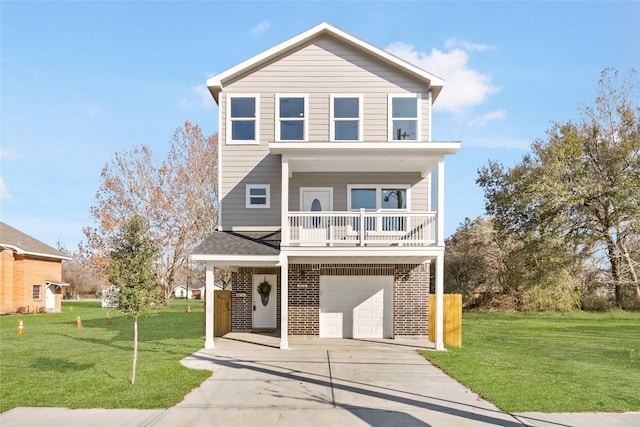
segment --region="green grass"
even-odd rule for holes
[[[101,308],[99,302],[63,302],[62,313],[4,316],[0,318],[0,413],[18,406],[41,406],[83,408],[167,408],[180,401],[183,396],[211,375],[210,371],[197,371],[183,367],[178,361],[203,347],[204,342],[203,329],[203,301],[190,301],[193,313],[186,313],[187,301],[174,301],[157,316],[150,312],[139,318],[139,339],[138,366],[135,385],[129,387],[133,350],[132,319],[122,316],[117,310]],[[19,320],[24,320],[24,333],[18,336],[17,329]],[[76,328],[76,317],[81,316],[82,328]],[[112,313],[112,324],[107,324],[107,311]]]
[[[566,314],[534,313],[465,312],[463,316],[463,348],[447,347],[448,352],[420,352],[423,356],[503,410],[509,412],[607,412],[640,410],[640,312],[585,313],[579,312]]]

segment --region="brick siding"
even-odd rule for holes
[[[373,265],[351,264],[290,264],[289,269],[289,312],[288,335],[319,335],[320,301],[320,275],[340,276],[377,275],[394,276],[394,298],[393,331],[394,335],[428,335],[429,285],[429,264],[395,264]],[[241,268],[233,275],[232,324],[233,330],[252,330],[252,278],[254,274],[277,274],[278,287],[277,324],[280,328],[280,274],[278,268]],[[239,297],[235,295],[246,293],[246,297]]]

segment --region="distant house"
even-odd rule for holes
[[[28,313],[47,312],[61,312],[62,288],[69,285],[62,282],[62,261],[72,259],[61,252],[30,236],[0,221],[0,313],[24,312]]]
[[[180,285],[174,288],[173,292],[173,296],[177,298],[198,299],[203,298],[205,293],[205,282],[197,282],[188,286],[188,295],[187,292],[187,285]],[[223,288],[221,283],[216,283],[214,286],[214,290],[222,290]]]

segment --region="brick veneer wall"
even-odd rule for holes
[[[61,268],[62,264],[60,260],[47,258],[26,256],[21,254],[15,254],[11,251],[3,250],[0,259],[0,275],[1,279],[0,286],[0,312],[14,312],[20,307],[29,307],[30,312],[36,312],[39,308],[45,308],[46,280],[61,281]],[[57,287],[55,298],[56,298],[54,311],[61,311],[61,291]],[[33,286],[40,286],[40,298],[33,300]]]
[[[280,293],[280,268],[239,268],[238,272],[234,272],[232,276],[232,330],[237,331],[244,331],[252,329],[253,293],[252,287],[254,274],[273,274],[277,275],[277,299],[276,304],[277,314],[277,327],[280,327],[281,310]],[[246,293],[246,297],[239,297],[238,294]]]
[[[428,335],[429,283],[429,264],[387,264],[383,265],[341,264],[290,264],[289,269],[289,314],[288,335],[319,335],[320,295],[319,281],[321,275],[379,275],[394,276],[394,307],[393,330],[394,335]],[[232,323],[233,330],[250,330],[252,325],[252,278],[254,274],[277,274],[278,288],[277,324],[280,328],[280,274],[278,268],[240,268],[238,272],[233,274]],[[246,298],[236,297],[237,293],[246,293]]]
[[[394,336],[399,335],[428,335],[429,286],[429,264],[413,265],[395,265],[394,284]]]
[[[289,267],[289,303],[288,334],[293,335],[319,335],[320,293],[319,286],[320,266],[317,264],[296,264]]]

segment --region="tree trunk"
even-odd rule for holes
[[[619,244],[622,255],[628,267],[632,282],[634,283],[634,295],[635,299],[640,299],[640,285],[637,274],[635,270],[634,263],[630,256],[626,246],[623,241],[620,241],[620,244]]]
[[[134,385],[135,381],[137,361],[138,341],[138,320],[137,316],[133,318],[134,320],[133,326],[134,328],[134,349],[133,356],[132,371],[130,381],[130,385]]]

